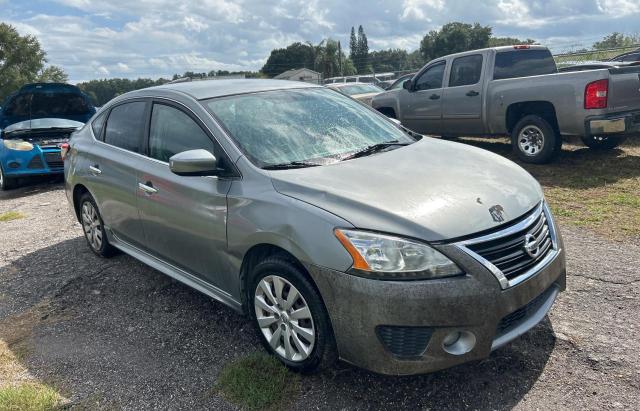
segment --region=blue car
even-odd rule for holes
[[[33,176],[62,174],[64,170],[60,147],[67,142],[72,132],[83,126],[95,113],[95,109],[89,97],[80,91],[76,86],[58,83],[37,83],[23,86],[19,91],[6,98],[0,112],[0,191],[16,187],[20,178]]]

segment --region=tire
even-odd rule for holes
[[[278,256],[265,258],[252,269],[247,294],[248,311],[264,347],[290,369],[297,372],[310,372],[331,367],[336,362],[337,352],[332,329],[327,311],[318,292],[298,266],[286,258]],[[287,301],[294,289],[299,293],[293,301]],[[287,334],[289,343],[287,348]]]
[[[93,198],[88,192],[81,196],[79,204],[79,219],[82,226],[85,238],[90,249],[97,255],[104,258],[108,258],[116,254],[116,249],[110,244],[106,234],[103,221],[98,208]]]
[[[582,139],[583,143],[588,147],[592,149],[599,150],[609,150],[615,148],[621,144],[626,140],[626,136],[611,136],[607,137],[603,136],[583,136]]]
[[[512,146],[515,153],[520,160],[524,162],[536,164],[542,164],[550,162],[560,153],[562,144],[562,139],[557,131],[548,121],[541,117],[536,115],[527,115],[518,121],[513,130],[511,136]]]
[[[16,188],[17,184],[17,179],[6,176],[4,172],[1,163],[0,166],[0,191],[10,190]]]

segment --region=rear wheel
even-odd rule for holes
[[[623,143],[627,138],[623,136],[586,136],[582,138],[583,143],[588,147],[592,149],[599,150],[607,150],[612,149],[618,146]]]
[[[0,165],[0,190],[8,190],[12,189],[16,187],[16,179],[11,177],[6,176],[4,172],[1,163]]]
[[[561,152],[562,140],[559,134],[547,120],[537,115],[527,115],[520,120],[515,126],[511,136],[513,149],[520,160],[528,163],[541,164],[549,162]]]
[[[104,224],[94,199],[89,193],[84,193],[80,200],[80,219],[87,242],[91,250],[100,257],[109,257],[115,254],[115,249],[109,242],[105,231]]]
[[[330,366],[336,361],[335,344],[329,318],[323,303],[318,293],[302,271],[293,263],[282,257],[270,257],[255,266],[251,274],[252,281],[248,291],[249,310],[255,326],[261,336],[261,340],[266,349],[288,367],[294,371],[307,372]]]

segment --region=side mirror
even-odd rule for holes
[[[216,175],[218,171],[216,157],[208,151],[203,149],[198,149],[181,152],[174,155],[169,159],[169,166],[171,171],[175,174],[183,176],[205,176]]]
[[[403,89],[410,91],[412,90],[412,80],[407,80],[402,83]]]

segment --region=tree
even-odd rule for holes
[[[532,39],[521,40],[521,39],[510,37],[491,37],[488,43],[488,47],[511,46],[511,45],[534,44],[537,42]]]
[[[369,60],[371,67],[375,73],[386,72],[400,71],[413,68],[415,67],[409,64],[409,54],[406,50],[398,49],[390,49],[386,50],[374,51],[369,54]]]
[[[632,35],[628,36],[618,32],[614,32],[604,37],[603,40],[597,42],[593,44],[593,48],[599,50],[615,48],[630,47],[636,45],[640,43],[640,36],[636,35]]]
[[[276,49],[272,50],[268,59],[260,71],[269,77],[273,77],[283,72],[291,69],[306,68],[314,69],[315,59],[315,49],[313,45],[296,42],[283,49]]]
[[[41,70],[38,74],[37,80],[41,82],[51,82],[66,83],[68,80],[68,76],[63,69],[58,66],[51,65]]]
[[[35,37],[30,35],[21,36],[13,26],[0,22],[0,103],[7,96],[20,88],[23,84],[39,81],[56,81],[61,80],[66,81],[66,74],[58,67],[52,66],[45,68],[46,54]]]
[[[356,57],[358,54],[358,41],[356,36],[354,27],[352,26],[351,30],[349,46],[350,48],[350,53],[349,58],[353,61]]]
[[[452,22],[444,25],[439,31],[434,30],[425,35],[420,44],[420,50],[423,56],[427,61],[439,57],[449,54],[488,47],[492,31],[491,26],[481,26],[478,22],[472,25],[458,22]]]

